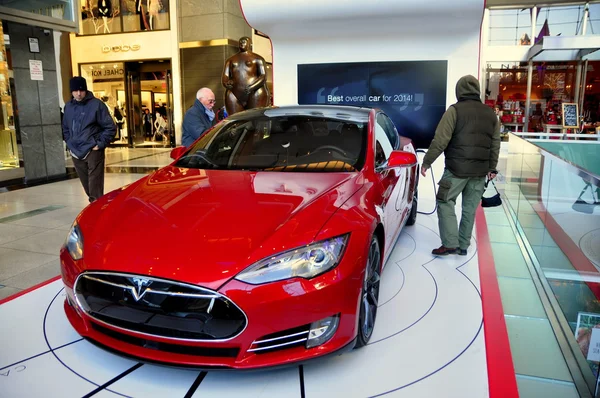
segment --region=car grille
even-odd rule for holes
[[[276,333],[267,335],[262,337],[258,340],[255,340],[248,351],[257,354],[263,354],[275,351],[301,346],[305,346],[309,333],[310,325],[308,324],[297,328],[289,329]]]
[[[117,273],[95,272],[85,272],[78,277],[74,289],[78,306],[96,321],[115,327],[152,336],[191,341],[223,341],[231,339],[242,333],[247,324],[247,318],[240,308],[226,297],[214,291],[197,286],[157,278]]]
[[[228,348],[206,347],[189,346],[159,342],[136,337],[115,331],[102,326],[93,322],[91,322],[93,329],[105,335],[123,342],[149,349],[174,353],[178,354],[199,356],[212,357],[229,357],[236,358],[239,352],[239,348]]]

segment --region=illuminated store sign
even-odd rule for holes
[[[93,70],[91,71],[92,77],[97,78],[109,78],[120,77],[124,76],[124,71],[123,67],[118,69],[109,69]]]
[[[103,53],[116,52],[121,52],[136,51],[140,50],[141,46],[138,44],[126,45],[128,44],[124,44],[122,45],[114,46],[110,46],[106,45],[102,46],[102,51]]]

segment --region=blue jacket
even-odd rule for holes
[[[63,138],[71,152],[80,159],[85,157],[96,145],[102,150],[107,147],[115,135],[116,131],[115,123],[109,113],[107,106],[101,101],[95,97],[89,90],[83,100],[79,102],[74,99],[65,104],[64,113],[62,124]]]
[[[188,109],[184,117],[182,125],[183,132],[182,135],[182,145],[188,147],[208,129],[212,126],[212,123],[206,114],[204,105],[197,99],[196,99],[193,106]]]

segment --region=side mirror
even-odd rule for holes
[[[388,168],[405,167],[411,167],[417,164],[417,158],[415,154],[409,152],[398,150],[394,150],[390,155],[387,165]]]
[[[187,150],[188,148],[184,146],[180,146],[173,149],[172,150],[170,153],[170,157],[175,160],[179,159]]]

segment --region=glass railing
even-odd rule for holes
[[[509,138],[509,148],[505,192],[511,215],[521,234],[548,296],[561,323],[562,331],[570,341],[570,346],[590,390],[596,397],[600,397],[597,386],[600,360],[600,166],[598,158],[600,144],[596,141],[576,141],[526,140],[512,133]]]

